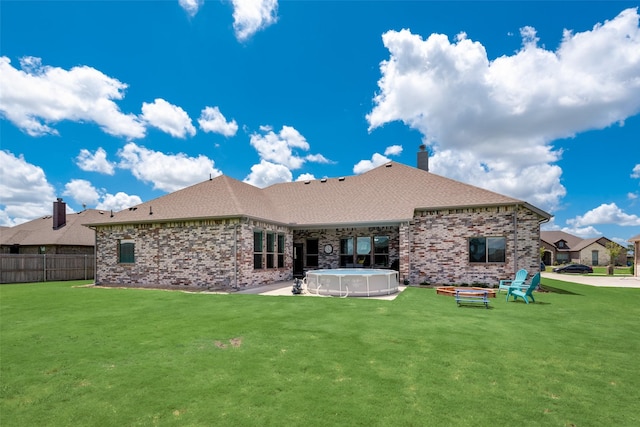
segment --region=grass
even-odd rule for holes
[[[631,267],[615,267],[613,271],[614,275],[632,275],[631,271]],[[608,275],[608,267],[606,266],[596,266],[594,267],[593,268],[593,274],[596,275]]]
[[[491,309],[456,306],[452,297],[437,296],[434,289],[409,288],[393,301],[358,299],[189,294],[163,291],[78,288],[78,282],[0,285],[0,426],[147,426],[288,426],[543,425],[558,426],[639,425],[637,357],[640,352],[639,306],[640,289],[598,288],[545,279],[542,284],[552,292],[536,294],[536,304],[505,302],[503,294],[491,302]]]
[[[622,267],[618,266],[614,268],[613,274],[617,276],[632,276],[632,267]],[[604,276],[608,275],[608,266],[593,266],[593,273],[589,275],[600,276]],[[555,266],[546,266],[545,271],[551,272],[555,268],[561,267],[564,265],[557,265]]]

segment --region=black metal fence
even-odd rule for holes
[[[92,254],[63,255],[11,254],[0,254],[0,283],[18,283],[93,279],[95,268],[95,256]]]

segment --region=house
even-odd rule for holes
[[[59,198],[53,205],[53,214],[49,215],[15,226],[0,229],[0,283],[17,283],[66,280],[92,279],[94,275],[95,233],[81,224],[88,221],[99,221],[99,218],[110,213],[97,210],[86,210],[76,213],[67,213],[65,203]]]
[[[593,266],[604,265],[609,265],[610,262],[609,253],[606,247],[607,243],[616,243],[605,237],[600,237],[585,239],[560,231],[541,231],[540,235],[541,241],[541,246],[545,251],[543,258],[543,262],[547,265],[554,265],[572,263],[579,263]],[[621,250],[619,256],[615,261],[615,265],[626,265],[626,248],[620,246]]]
[[[539,224],[549,220],[549,214],[525,202],[428,172],[428,153],[421,147],[416,168],[392,161],[360,175],[274,184],[262,189],[223,175],[87,223],[96,233],[96,283],[164,287],[183,286],[222,289],[239,289],[300,277],[309,269],[349,267],[396,268],[401,280],[411,283],[452,284],[496,284],[500,279],[511,278],[518,269],[539,270]]]
[[[86,210],[76,213],[66,214],[66,203],[58,198],[53,204],[52,214],[11,227],[0,229],[0,254],[94,254],[95,237],[94,232],[81,224],[88,222],[98,221],[105,213],[104,211],[92,210]]]
[[[640,272],[638,271],[640,266],[640,234],[633,237],[628,240],[630,242],[634,245],[634,249],[633,251],[634,257],[633,264],[634,268],[633,272],[635,277],[640,277]]]

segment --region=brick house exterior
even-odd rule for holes
[[[11,227],[3,228],[0,232],[0,254],[25,254],[32,255],[37,254],[78,255],[94,255],[95,236],[93,232],[82,224],[88,222],[99,221],[106,212],[90,209],[75,213],[66,213],[66,205],[60,198],[53,203],[53,214],[42,217]]]
[[[635,277],[640,277],[640,271],[639,273],[640,265],[640,234],[628,239],[634,245],[633,258],[633,264],[634,268],[633,272]]]
[[[533,273],[539,270],[540,223],[548,220],[550,215],[524,202],[430,173],[424,165],[420,169],[391,162],[356,176],[283,183],[260,189],[223,175],[105,217],[103,221],[85,224],[96,231],[96,283],[157,287],[191,287],[213,289],[242,289],[290,279],[311,269],[351,267],[393,268],[398,270],[400,279],[412,283],[450,284],[459,283],[495,285],[500,279],[511,278],[518,269],[525,268]]]
[[[609,253],[605,246],[612,241],[605,237],[601,237],[585,239],[560,231],[542,231],[540,234],[541,242],[541,246],[545,251],[543,258],[543,262],[547,265],[553,265],[573,263],[578,263],[592,266],[605,265],[609,265],[610,261]],[[626,265],[627,256],[627,252],[626,248],[620,245],[620,253],[617,259],[614,261],[615,265]]]

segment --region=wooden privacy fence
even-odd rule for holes
[[[95,267],[95,256],[82,254],[73,255],[21,254],[0,254],[0,283],[19,283],[53,281],[78,280],[93,279]]]

